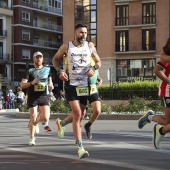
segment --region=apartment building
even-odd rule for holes
[[[106,0],[63,0],[63,42],[67,42],[73,39],[73,33],[75,24],[80,23],[85,23],[88,27],[88,40],[93,42],[96,46],[99,55],[102,61],[102,66],[100,70],[100,74],[103,80],[103,84],[107,84],[116,81],[150,80],[156,79],[153,70],[160,56],[163,47],[167,39],[170,35],[170,0]]]
[[[14,81],[15,86],[18,86],[26,69],[33,66],[33,59],[32,57],[34,52],[39,51],[43,52],[44,58],[44,64],[50,66],[52,71],[52,75],[53,81],[56,89],[58,86],[62,86],[62,82],[58,78],[56,72],[52,66],[52,59],[54,55],[62,44],[63,34],[62,22],[63,18],[62,9],[62,0],[13,0],[13,10],[14,14],[13,25],[13,33],[14,35],[13,40],[14,62],[14,77],[15,83]]]
[[[11,72],[13,64],[12,47],[12,25],[11,27],[13,15],[11,0],[1,0],[0,3],[0,90],[1,88],[4,94],[5,94],[7,90],[13,86],[12,82],[11,84],[12,79],[12,75]]]

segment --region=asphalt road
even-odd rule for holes
[[[0,114],[0,170],[48,170],[66,170],[70,169],[77,170],[128,170],[132,169],[139,170],[157,170],[170,169],[170,135],[167,135],[162,142],[162,149],[157,150],[153,147],[152,140],[152,131],[154,123],[147,124],[142,130],[138,129],[136,120],[99,120],[92,126],[93,138],[92,140],[87,139],[84,134],[84,130],[82,127],[83,135],[83,144],[85,149],[89,151],[90,156],[91,157],[79,160],[76,147],[71,124],[66,127],[64,139],[57,139],[55,120],[51,119],[49,124],[52,129],[52,132],[44,132],[42,124],[40,127],[40,133],[36,135],[36,146],[28,146],[29,137],[28,124],[28,119],[19,118],[12,114]],[[88,120],[84,120],[85,123]]]

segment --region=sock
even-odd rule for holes
[[[82,142],[82,140],[77,140],[76,142],[78,146],[79,147],[83,147]]]
[[[44,124],[44,127],[48,126],[48,122],[47,120]]]
[[[164,135],[162,131],[163,129],[163,128],[162,126],[159,130],[159,133],[162,135]]]
[[[63,127],[68,124],[65,120],[62,120],[60,123],[61,126]]]
[[[152,119],[153,115],[149,115],[148,118],[151,123]]]
[[[91,124],[89,120],[88,123],[85,124],[86,127],[90,127],[92,124],[92,122]]]

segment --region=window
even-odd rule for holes
[[[145,24],[155,24],[156,22],[156,3],[145,3],[144,5],[143,3],[143,6],[142,17],[143,15],[142,19],[142,23]]]
[[[22,30],[22,40],[30,41],[30,31],[24,30]]]
[[[30,50],[26,49],[22,49],[22,59],[30,59]]]
[[[88,31],[88,36],[87,40],[93,42],[96,47],[97,45],[97,9],[96,11],[97,4],[97,0],[75,0],[75,25],[79,23],[85,23],[87,25]]]
[[[115,48],[117,52],[124,51],[128,51],[129,49],[128,50],[129,46],[128,48],[129,44],[128,35],[128,31],[116,31],[116,47]]]
[[[122,60],[117,60],[116,63],[116,81],[128,81],[141,80],[152,79],[156,79],[156,76],[155,76],[153,71],[156,63],[156,59],[131,59],[127,59]]]
[[[28,12],[22,12],[22,21],[30,22],[30,13]]]
[[[155,35],[156,37],[155,33],[155,29],[145,29],[147,30],[142,30],[142,50],[155,50],[156,48],[156,43],[155,42],[156,40]]]
[[[128,6],[126,5],[119,5],[121,6],[116,6],[116,26],[128,25]]]
[[[49,0],[48,3],[49,1],[49,6],[57,8],[60,8],[61,10],[61,0]]]
[[[22,0],[22,2],[26,3],[30,3],[30,0]]]
[[[4,43],[0,42],[0,59],[3,59],[3,44]]]
[[[18,78],[22,78],[21,79],[23,78],[25,73],[25,69],[21,70],[23,69],[19,69],[18,72]]]

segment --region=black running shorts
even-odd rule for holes
[[[49,100],[48,96],[43,95],[43,96],[36,97],[34,96],[29,96],[27,101],[27,105],[29,109],[30,108],[37,106],[43,106],[48,105],[49,107]]]
[[[90,104],[96,101],[101,101],[99,97],[99,93],[95,93],[91,95],[88,97],[88,99]]]
[[[160,97],[161,101],[161,105],[164,107],[170,107],[170,97],[161,97],[163,96]]]
[[[70,101],[79,100],[81,104],[83,104],[85,107],[87,104],[87,102],[88,96],[77,96],[76,87],[77,86],[73,86],[71,85],[65,84],[65,93],[67,101]]]

